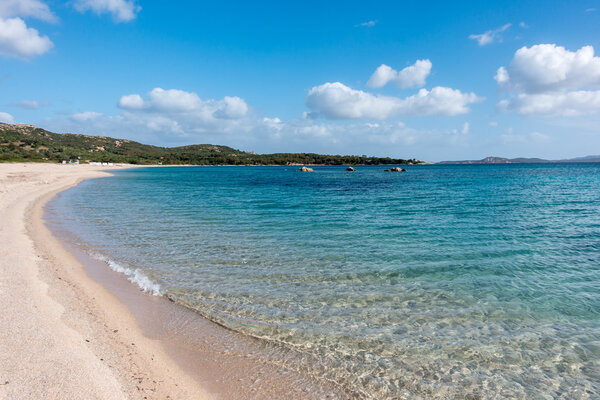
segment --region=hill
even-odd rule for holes
[[[600,162],[600,156],[592,156],[580,157],[569,159],[553,160],[549,160],[537,158],[515,158],[511,159],[499,157],[489,157],[479,160],[448,161],[439,162],[438,164],[523,164],[546,163],[581,163]]]
[[[79,134],[58,134],[30,125],[0,123],[0,161],[23,161],[56,162],[80,159],[82,163],[89,161],[140,164],[155,164],[232,165],[275,165],[308,164],[336,165],[349,164],[362,165],[417,164],[422,162],[415,159],[410,160],[361,156],[324,155],[311,153],[290,153],[258,154],[237,150],[227,146],[203,144],[168,148],[144,144],[130,140],[99,136],[91,136]]]

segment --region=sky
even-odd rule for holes
[[[385,1],[222,2],[137,0],[0,0],[0,122],[32,124],[56,132],[111,136],[164,146],[206,143],[228,145],[242,150],[261,152],[310,152],[415,158],[428,161],[479,159],[489,156],[559,159],[600,153],[600,54],[600,0],[589,1],[417,2]]]

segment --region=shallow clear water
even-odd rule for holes
[[[600,164],[567,165],[412,166],[406,173],[385,173],[382,167],[357,167],[358,172],[346,173],[343,167],[316,167],[314,173],[299,173],[296,167],[202,167],[148,168],[115,172],[114,177],[89,180],[59,195],[48,206],[60,216],[64,228],[150,293],[162,294],[240,332],[285,345],[292,355],[281,360],[317,378],[332,380],[359,398],[443,399],[474,398],[567,399],[600,398]]]

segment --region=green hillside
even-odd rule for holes
[[[91,161],[139,164],[183,164],[206,165],[268,165],[313,164],[338,165],[345,164],[412,164],[421,162],[414,159],[409,160],[360,156],[324,155],[309,153],[292,153],[258,154],[240,151],[226,146],[205,144],[168,148],[142,144],[134,141],[100,136],[90,136],[78,134],[57,134],[29,125],[14,125],[0,123],[0,161],[21,161],[60,162],[64,160],[74,160],[80,158],[81,162]]]

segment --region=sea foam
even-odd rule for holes
[[[118,263],[99,253],[91,253],[90,255],[94,258],[107,264],[113,271],[124,274],[130,282],[134,283],[143,291],[151,294],[155,296],[162,296],[160,285],[154,282],[149,278],[139,269],[126,267]]]

